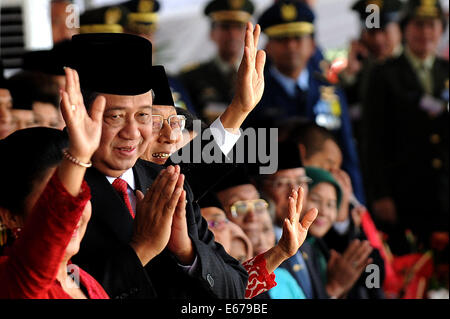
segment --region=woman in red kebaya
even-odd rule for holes
[[[47,128],[35,128],[18,131],[0,142],[1,162],[7,176],[3,181],[10,184],[0,186],[0,216],[2,221],[17,237],[12,245],[6,248],[0,259],[0,298],[75,299],[105,299],[109,297],[100,285],[94,279],[81,269],[70,263],[70,258],[78,252],[80,243],[91,215],[90,190],[83,178],[92,155],[99,145],[105,101],[104,97],[97,97],[89,117],[82,103],[72,98],[71,93],[78,82],[75,73],[71,70],[66,70],[66,91],[62,91],[62,110],[69,136],[69,145],[67,150],[67,138],[63,132]]]

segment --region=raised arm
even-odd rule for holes
[[[239,129],[246,118],[259,102],[264,92],[264,69],[266,58],[266,53],[262,50],[258,50],[258,46],[261,29],[258,24],[254,28],[252,23],[248,22],[246,31],[245,40],[244,54],[239,68],[235,95],[231,103],[221,116],[220,119],[224,128],[231,133],[238,133]]]
[[[65,158],[56,172],[51,178],[26,221],[20,237],[15,244],[8,260],[0,273],[0,282],[8,288],[2,291],[7,298],[42,298],[56,277],[57,271],[63,258],[68,244],[90,197],[88,185],[82,182],[86,168]],[[75,99],[74,94],[79,88],[79,84],[75,70],[66,69],[67,88],[61,92],[62,96],[61,108],[69,133],[69,152],[73,158],[81,162],[89,163],[91,156],[98,146],[101,133],[101,121],[104,103],[100,98],[94,105],[91,118],[87,113],[81,101]]]

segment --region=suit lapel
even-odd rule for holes
[[[320,275],[319,269],[317,265],[314,260],[314,252],[312,246],[305,241],[299,250],[303,253],[301,254],[306,254],[307,258],[304,258],[306,264],[311,278],[311,283],[313,288],[314,294],[314,298],[323,299],[328,297],[325,291],[325,287],[326,283],[324,283]]]
[[[130,239],[132,232],[132,227],[133,221],[127,208],[123,201],[103,174],[93,168],[87,170],[86,176],[85,178],[91,189],[92,199],[92,219],[88,226],[89,231],[89,225],[93,225],[97,224],[102,226],[106,225],[115,235],[119,240],[121,242],[127,243]]]

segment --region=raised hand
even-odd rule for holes
[[[161,172],[148,191],[145,196],[139,191],[137,193],[136,217],[134,223],[134,230],[130,246],[134,249],[142,264],[145,265],[162,251],[168,244],[172,231],[172,223],[174,214],[177,208],[177,205],[183,193],[183,186],[179,187],[180,178],[179,169],[170,166]]]
[[[221,117],[222,124],[227,129],[239,129],[246,117],[255,107],[261,99],[264,91],[264,69],[266,58],[266,53],[262,50],[257,50],[258,46],[261,29],[259,25],[253,26],[252,22],[248,22],[246,31],[244,53],[238,72],[235,95],[230,105]]]
[[[353,240],[342,255],[332,249],[327,268],[327,276],[328,280],[326,288],[329,295],[336,297],[341,297],[351,289],[361,275],[367,265],[372,262],[372,258],[367,258],[373,249],[368,241]]]
[[[278,243],[264,254],[266,261],[266,268],[269,273],[271,273],[284,261],[295,254],[303,243],[306,238],[308,229],[314,221],[317,216],[318,212],[316,208],[310,209],[300,221],[304,197],[304,191],[302,187],[297,190],[292,190],[291,195],[289,198],[289,209],[288,216],[284,222],[282,235]]]
[[[97,149],[99,145],[102,131],[102,120],[106,102],[105,97],[98,96],[90,108],[90,115],[88,114],[83,101],[78,74],[75,70],[65,67],[66,86],[65,89],[60,91],[62,99],[61,102],[61,108],[62,114],[68,129],[70,143],[69,150],[70,154],[85,163],[89,162],[92,155]]]
[[[289,198],[289,207],[288,218],[284,219],[283,232],[278,244],[282,250],[289,257],[293,256],[298,250],[306,238],[308,229],[318,215],[318,211],[315,207],[306,212],[302,219],[300,220],[304,198],[304,191],[302,187],[299,187],[298,190],[292,190],[291,195]]]

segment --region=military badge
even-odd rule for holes
[[[138,6],[138,12],[142,13],[153,12],[154,8],[154,1],[152,0],[140,0]]]
[[[293,4],[285,4],[281,6],[281,16],[284,21],[292,21],[296,19],[298,14],[296,6]]]
[[[333,86],[321,86],[320,89],[321,95],[320,99],[316,105],[314,106],[313,110],[316,115],[315,120],[318,125],[326,128],[329,130],[336,130],[340,128],[342,124],[341,117],[342,110],[338,95],[337,95]]]
[[[122,17],[122,10],[119,9],[121,8],[115,7],[110,7],[105,13],[105,24],[118,24]]]
[[[234,10],[238,10],[242,8],[244,4],[244,0],[229,0],[228,3],[229,1],[229,6]]]

